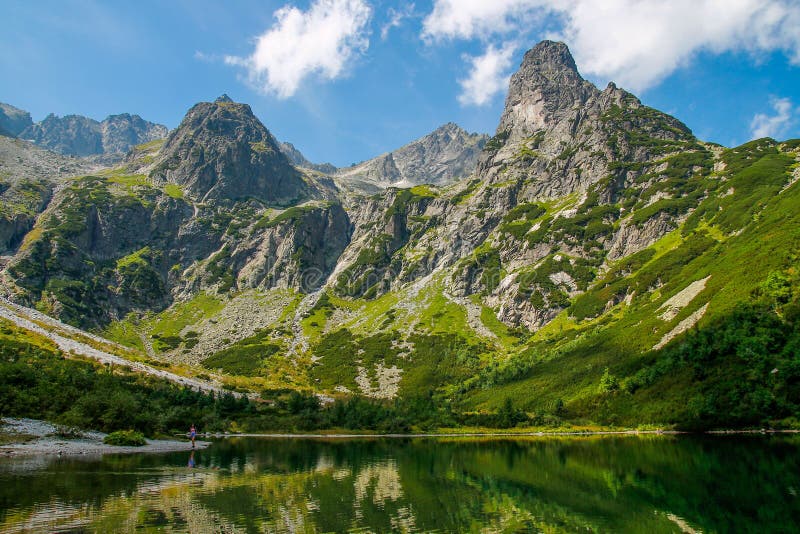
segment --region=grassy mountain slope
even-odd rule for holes
[[[797,183],[796,142],[779,145],[770,140],[760,140],[723,153],[717,194],[709,194],[680,227],[654,245],[617,263],[554,321],[534,335],[527,349],[496,369],[485,371],[466,395],[466,405],[478,408],[498,408],[507,396],[528,410],[546,412],[559,408],[572,417],[585,417],[610,423],[753,424],[759,424],[771,416],[781,418],[797,413],[795,372],[798,361],[796,306],[800,289],[796,268],[800,242],[797,207],[800,203],[800,190]],[[683,307],[665,315],[665,303],[694,283],[708,279],[696,295],[684,292]],[[689,327],[699,315],[696,327],[688,335],[680,336],[659,351],[649,351],[681,323]]]
[[[301,296],[287,295],[282,312],[260,330],[204,357],[203,366],[245,376],[240,385],[273,388],[282,385],[332,394],[359,393],[378,398],[412,398],[430,396],[459,413],[501,411],[509,398],[535,422],[560,420],[625,425],[678,425],[683,427],[776,424],[792,425],[796,413],[797,321],[792,311],[800,285],[794,265],[800,247],[797,143],[762,140],[718,153],[696,174],[684,178],[678,186],[702,179],[701,196],[677,219],[677,227],[640,252],[592,269],[583,288],[570,297],[563,287],[563,311],[537,331],[507,326],[477,297],[463,299],[449,294],[447,280],[461,265],[371,299],[347,299],[325,291],[310,309],[296,315]],[[180,334],[179,351],[187,351],[194,335],[224,319],[228,303],[246,297],[241,295],[191,301],[189,313],[179,307],[137,324],[116,323],[107,331],[112,338],[128,327],[158,340],[167,329]],[[569,270],[578,279],[582,265],[557,252],[524,272],[553,291],[560,290],[548,275]],[[572,196],[549,203],[560,209],[520,210],[519,220],[564,224],[549,215],[572,205],[579,209],[570,223],[581,226],[580,206],[587,200]],[[658,216],[653,204],[631,205],[625,218],[632,220]],[[299,329],[309,346],[303,357],[286,357]],[[706,340],[722,336],[728,342],[708,349]],[[274,299],[262,306],[276,306]]]

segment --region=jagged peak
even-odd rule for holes
[[[444,124],[438,127],[434,132],[441,131],[465,131],[459,125],[451,121]]]
[[[577,66],[573,57],[567,45],[562,42],[543,40],[526,53],[522,62],[521,69],[533,69],[545,75],[552,73],[566,72],[578,74]]]
[[[217,98],[214,102],[217,103],[232,103],[234,102],[228,95],[223,93],[222,95]]]

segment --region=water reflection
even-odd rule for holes
[[[22,469],[20,463],[0,461],[0,532],[46,531],[50,530],[206,532],[339,532],[359,530],[378,532],[480,531],[493,532],[545,531],[554,532],[583,530],[629,532],[793,531],[800,522],[800,439],[791,436],[770,438],[685,438],[655,437],[495,440],[455,439],[339,440],[273,440],[249,438],[221,441],[201,453],[114,457],[90,460],[54,459]]]

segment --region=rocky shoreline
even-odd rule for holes
[[[0,429],[0,435],[9,439],[10,443],[0,445],[0,458],[6,457],[52,455],[57,456],[73,456],[114,454],[159,453],[191,450],[191,445],[188,441],[168,440],[148,440],[146,445],[137,447],[131,446],[115,446],[104,444],[103,440],[106,434],[99,432],[85,431],[77,432],[67,435],[56,426],[44,421],[29,419],[2,418]],[[196,441],[195,449],[204,449],[212,443],[204,441]]]

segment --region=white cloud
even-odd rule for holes
[[[773,115],[759,113],[754,116],[750,124],[752,138],[755,139],[767,137],[779,138],[786,133],[791,125],[794,112],[792,102],[787,98],[772,98],[771,103],[774,113]]]
[[[404,20],[413,16],[414,16],[415,7],[414,3],[405,4],[405,7],[401,9],[395,9],[390,7],[387,12],[389,19],[381,28],[381,38],[384,42],[387,38],[392,28],[399,27]]]
[[[509,78],[508,70],[511,66],[513,53],[515,48],[513,44],[508,44],[499,49],[490,45],[482,56],[465,56],[470,63],[471,72],[467,78],[459,81],[462,91],[458,98],[459,102],[463,105],[475,105],[479,106],[487,104],[493,97],[507,87]]]
[[[468,39],[478,36],[485,37],[492,34],[507,32],[512,30],[519,26],[522,18],[527,19],[532,16],[535,8],[543,6],[546,2],[534,0],[434,0],[434,10],[423,21],[423,38],[427,40],[433,40],[445,38],[457,38]],[[530,19],[525,21],[526,25],[530,23]]]
[[[433,11],[424,19],[422,37],[428,41],[442,39],[485,39],[499,35],[524,36],[532,41],[546,16],[560,28],[552,37],[563,40],[569,45],[582,72],[615,81],[627,88],[638,91],[652,87],[678,68],[689,63],[698,52],[722,53],[728,51],[744,51],[755,54],[779,50],[785,51],[793,63],[800,65],[800,2],[794,0],[621,0],[440,0],[435,0]]]
[[[225,58],[226,63],[246,67],[250,81],[261,91],[275,94],[280,98],[287,98],[295,94],[303,80],[314,73],[330,81],[342,76],[351,59],[368,48],[369,44],[367,27],[372,12],[365,0],[317,0],[305,11],[286,5],[274,13],[276,24],[256,39],[255,49],[251,55],[245,58],[229,56]]]

